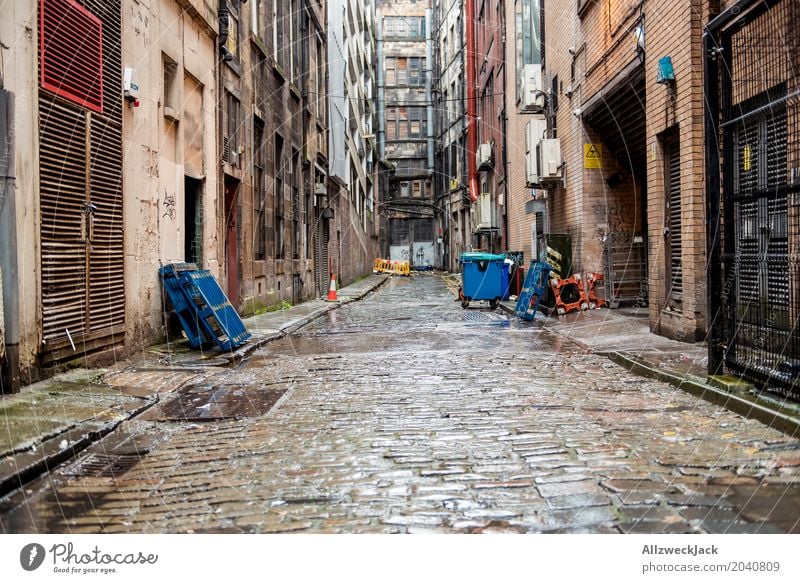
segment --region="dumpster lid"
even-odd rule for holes
[[[506,259],[503,255],[499,255],[482,252],[469,252],[461,254],[460,260],[462,263],[466,262],[489,261],[497,261],[502,262]]]

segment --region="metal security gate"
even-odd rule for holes
[[[711,311],[710,372],[717,373],[725,367],[757,383],[800,398],[800,272],[797,265],[800,254],[800,84],[797,73],[800,62],[800,4],[793,0],[741,1],[710,24],[706,39],[707,134],[720,136],[720,143],[707,139],[709,227],[709,306]]]
[[[125,305],[123,270],[122,171],[122,115],[120,29],[120,0],[89,0],[79,3],[74,0],[40,0],[40,30],[41,34],[39,108],[42,316],[42,364],[66,360],[119,345],[123,342]],[[90,44],[101,43],[101,50]]]
[[[324,296],[327,292],[330,283],[329,264],[329,254],[328,252],[330,227],[329,220],[324,218],[321,213],[317,219],[316,233],[315,272],[315,279],[316,291],[318,296]],[[324,209],[318,212],[323,213]]]

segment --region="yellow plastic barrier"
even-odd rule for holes
[[[387,259],[375,258],[373,265],[373,272],[377,274],[386,273],[396,275],[407,276],[411,275],[410,265],[408,261],[385,260]]]

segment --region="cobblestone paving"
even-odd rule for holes
[[[8,532],[492,532],[797,532],[800,528],[800,442],[666,385],[634,376],[604,359],[556,342],[534,325],[512,321],[496,311],[462,310],[440,276],[420,274],[412,279],[395,279],[370,297],[335,311],[295,335],[269,345],[242,367],[216,375],[215,386],[281,387],[288,390],[270,412],[260,417],[191,423],[143,421],[129,423],[126,431],[152,437],[151,448],[130,470],[107,477],[68,477],[68,468],[52,474],[41,492],[31,491],[26,504],[0,517],[0,525]]]

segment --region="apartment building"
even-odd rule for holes
[[[381,156],[384,163],[383,172],[387,173],[382,203],[389,222],[389,257],[394,260],[409,261],[416,268],[439,268],[442,264],[444,245],[438,201],[434,188],[434,116],[432,98],[433,43],[431,33],[432,11],[428,0],[413,0],[391,1],[377,1],[380,35],[380,58],[379,68],[381,81],[378,107],[381,114],[379,134]]]

